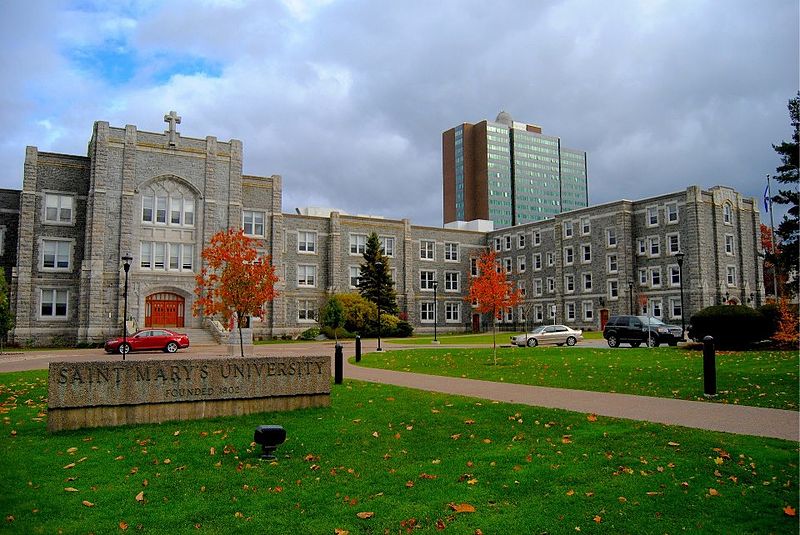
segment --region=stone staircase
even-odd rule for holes
[[[177,331],[187,334],[189,338],[191,346],[206,345],[219,345],[212,334],[204,329],[182,328],[178,328]]]

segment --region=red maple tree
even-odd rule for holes
[[[204,248],[201,255],[205,264],[196,278],[195,293],[198,297],[193,304],[193,315],[203,314],[209,316],[221,314],[227,324],[233,316],[237,317],[241,356],[244,357],[242,334],[242,328],[246,323],[249,316],[264,318],[264,303],[274,299],[277,293],[274,287],[278,280],[269,255],[259,256],[257,248],[261,245],[260,241],[246,236],[243,230],[226,229],[212,236],[209,246]]]
[[[496,320],[502,318],[502,313],[505,309],[516,306],[522,299],[520,290],[507,280],[507,274],[498,264],[494,251],[483,252],[477,262],[478,275],[470,279],[469,292],[466,299],[477,304],[477,311],[481,313],[491,313],[493,330],[493,354],[495,366],[497,364],[496,353]]]

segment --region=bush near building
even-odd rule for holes
[[[762,340],[768,339],[771,335],[769,323],[765,316],[757,310],[743,305],[718,305],[705,308],[692,316],[689,337],[695,340],[701,341],[707,336],[713,336],[716,348],[744,348]]]

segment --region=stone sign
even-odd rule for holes
[[[48,405],[48,431],[93,427],[134,424],[215,417],[330,405],[330,356],[306,356],[302,357],[262,357],[246,358],[103,361],[83,362],[51,362],[49,370]]]

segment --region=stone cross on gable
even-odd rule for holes
[[[164,116],[164,121],[169,124],[169,129],[163,132],[168,135],[168,143],[171,147],[176,145],[179,134],[176,130],[176,125],[181,123],[181,117],[177,115],[176,111],[171,111]]]

